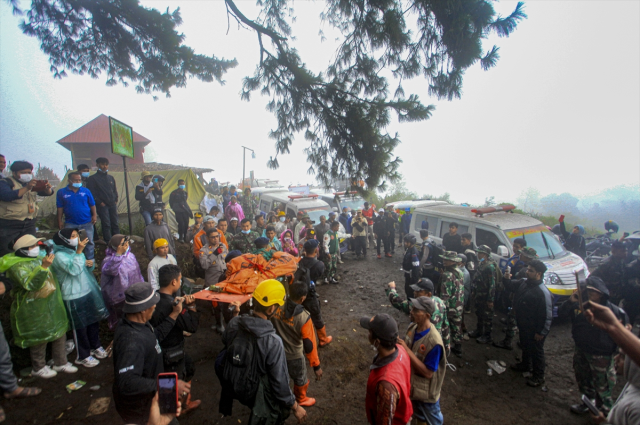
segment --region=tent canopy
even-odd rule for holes
[[[188,203],[191,210],[195,212],[199,210],[199,205],[205,194],[205,189],[191,169],[184,169],[180,170],[165,170],[159,173],[165,177],[165,181],[163,187],[163,200],[166,204],[166,208],[170,210],[169,201],[169,196],[172,191],[176,190],[180,179],[185,180],[186,188],[189,196]],[[118,214],[126,214],[127,210],[124,172],[109,172],[110,175],[114,177],[119,195],[118,210]],[[140,177],[140,173],[136,173],[128,172],[129,195],[132,215],[139,213],[139,202],[135,200],[135,186],[141,182]],[[56,194],[50,197],[46,197],[39,205],[39,215],[44,216],[57,214],[56,198]],[[64,187],[68,185],[67,173],[55,190]]]

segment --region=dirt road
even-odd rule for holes
[[[342,283],[338,285],[321,285],[318,290],[328,331],[334,338],[334,343],[319,351],[325,377],[319,382],[314,382],[312,370],[308,371],[310,380],[309,395],[317,398],[317,405],[308,409],[308,424],[366,424],[364,397],[369,365],[375,353],[368,343],[366,331],[358,326],[359,317],[384,311],[397,319],[402,333],[409,323],[407,316],[392,308],[384,294],[384,284],[394,279],[402,289],[403,274],[400,270],[402,249],[398,249],[393,258],[376,259],[371,252],[365,260],[358,261],[350,254],[346,255],[339,271]],[[572,369],[573,344],[568,323],[554,323],[545,347],[547,359],[546,389],[526,387],[524,378],[510,370],[500,375],[487,376],[486,360],[503,360],[508,364],[514,363],[517,353],[477,344],[474,340],[464,342],[462,359],[452,356],[448,360],[457,370],[447,370],[441,398],[441,407],[447,424],[458,425],[493,424],[588,424],[590,419],[571,414],[568,407],[577,401],[579,396]],[[1,401],[7,416],[7,424],[80,424],[103,425],[122,424],[111,401],[105,413],[86,417],[92,401],[111,396],[113,366],[109,359],[92,369],[83,368],[75,375],[60,375],[50,381],[28,379],[44,389],[39,397],[26,400]],[[180,420],[180,424],[247,424],[248,409],[236,403],[233,416],[222,419],[218,413],[219,384],[214,372],[214,359],[222,347],[219,336],[210,328],[213,322],[209,306],[204,303],[198,306],[202,313],[200,330],[186,341],[186,348],[197,363],[196,377],[192,385],[193,396],[203,401],[201,408]],[[69,394],[64,387],[77,379],[87,381],[86,386]],[[494,338],[502,338],[502,326],[497,315],[494,322]],[[28,356],[13,355],[18,368],[28,365]],[[470,330],[475,327],[475,315],[469,314],[464,316]],[[4,329],[8,306],[5,298],[2,304]],[[100,389],[94,392],[89,388],[100,384]],[[619,394],[622,384],[617,384],[615,395]],[[111,335],[103,333],[103,343]],[[287,423],[294,424],[296,419],[290,418]],[[76,358],[73,352],[68,359]]]

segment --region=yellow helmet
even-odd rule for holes
[[[254,299],[263,306],[268,307],[274,304],[281,306],[284,304],[284,299],[286,294],[284,286],[278,281],[274,279],[270,279],[262,282],[257,286],[253,294]]]

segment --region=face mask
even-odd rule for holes
[[[27,255],[34,258],[38,257],[38,256],[40,252],[40,248],[37,246],[28,250]]]
[[[80,188],[82,187],[82,183],[72,183],[72,186],[75,188]]]
[[[90,176],[90,172],[82,172],[81,175],[84,178],[88,178]]]
[[[250,230],[242,230],[241,232],[244,234],[248,234],[252,231]]]
[[[78,243],[79,239],[77,238],[73,238],[75,239],[70,239],[69,241],[69,245],[75,247],[79,246],[78,245]]]
[[[29,182],[33,179],[33,175],[31,174],[21,174],[19,180],[24,183],[28,183]]]
[[[180,187],[178,188],[184,190],[186,187],[186,185],[181,185],[177,186]]]
[[[108,173],[108,169],[104,170],[98,169],[98,171],[100,171],[104,173]]]
[[[286,237],[283,239],[287,242],[290,242],[291,240],[291,238],[287,237]]]
[[[481,258],[480,257],[479,262],[484,262],[485,260],[485,258]]]
[[[280,222],[285,222],[285,217],[281,217],[279,218]]]

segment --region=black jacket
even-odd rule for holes
[[[310,278],[314,283],[318,281],[324,273],[325,269],[324,263],[318,260],[314,257],[309,257],[303,256],[299,263],[310,270]],[[308,297],[316,296],[316,290],[315,285],[310,285]]]
[[[588,354],[609,356],[615,353],[617,346],[607,332],[592,325],[588,322],[578,307],[578,303],[569,299],[562,304],[558,312],[559,316],[564,317],[570,317],[572,324],[572,336],[577,348]],[[599,291],[603,293],[603,297],[600,303],[604,306],[610,308],[616,317],[624,324],[628,324],[628,319],[624,310],[609,302],[609,292],[606,286],[601,279],[595,279],[591,276],[588,281],[589,285],[594,285]],[[583,301],[588,300],[588,295],[583,287]]]
[[[536,281],[528,279],[502,279],[506,290],[514,291],[515,295],[513,304],[516,314],[516,321],[521,332],[533,332],[545,336],[549,333],[553,315],[553,298],[543,281]]]
[[[116,184],[114,177],[102,171],[99,171],[87,178],[87,188],[91,191],[97,207],[102,203],[108,206],[115,205],[118,201],[118,194]]]
[[[463,253],[464,251],[461,242],[461,238],[460,234],[452,235],[450,233],[446,233],[442,239],[442,243],[448,251],[453,251],[457,253]]]
[[[402,267],[406,274],[410,274],[412,283],[416,282],[421,278],[422,274],[420,263],[420,254],[414,245],[406,250],[403,258]]]
[[[586,258],[586,245],[585,238],[581,235],[567,232],[564,221],[560,223],[560,229],[561,233],[565,240],[564,245],[567,250],[574,253],[582,258]]]
[[[146,211],[152,213],[156,206],[163,208],[164,204],[162,200],[163,193],[162,188],[157,189],[153,183],[147,191],[152,191],[155,199],[152,203],[147,197],[148,192],[145,194],[145,188],[142,182],[135,187],[135,199],[139,201],[140,211]]]
[[[172,210],[176,213],[187,213],[193,219],[193,214],[187,202],[188,196],[188,191],[177,189],[170,193],[169,202],[170,206]]]
[[[173,319],[167,318],[155,329],[148,323],[142,324],[129,321],[125,317],[119,323],[116,329],[113,342],[113,358],[114,372],[113,395],[116,409],[125,423],[146,424],[148,419],[151,401],[155,394],[157,385],[156,380],[158,374],[164,372],[162,350],[159,343],[167,336],[176,323]]]
[[[385,218],[386,217],[380,216],[378,216],[374,221],[373,227],[373,231],[379,238],[383,238],[387,237],[387,232],[389,232]]]
[[[197,313],[185,308],[175,321],[175,325],[160,344],[161,348],[172,348],[181,345],[185,339],[183,331],[194,333],[198,330],[199,318]],[[153,327],[158,326],[173,312],[173,303],[174,297],[167,294],[160,293],[160,300],[157,305],[152,317],[149,322]]]

